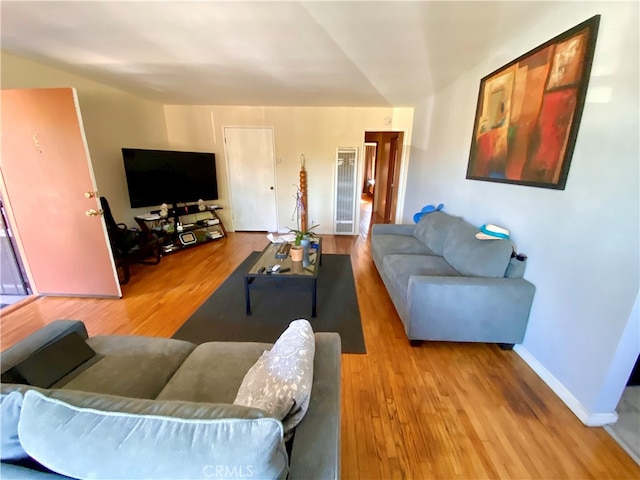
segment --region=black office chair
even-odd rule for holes
[[[120,278],[120,273],[118,273],[120,283],[124,285],[128,283],[130,279],[130,264],[137,263],[148,265],[158,265],[161,259],[161,248],[157,236],[150,232],[144,232],[130,229],[123,223],[117,223],[114,218],[107,200],[105,197],[100,197],[103,213],[114,258],[116,265],[116,269],[122,270],[122,278]]]

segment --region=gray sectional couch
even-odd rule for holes
[[[372,227],[371,246],[373,260],[404,326],[405,332],[410,340],[435,340],[465,342],[496,342],[507,348],[521,342],[524,336],[535,289],[531,283],[523,279],[526,260],[522,261],[512,256],[513,246],[507,239],[479,240],[474,236],[479,230],[461,219],[440,211],[422,215],[417,225],[376,224]]]
[[[2,353],[3,399],[17,390],[23,397],[18,431],[28,453],[43,452],[37,460],[57,473],[41,472],[28,462],[8,463],[2,460],[0,478],[63,478],[71,472],[83,471],[91,478],[235,478],[263,477],[259,472],[277,472],[273,478],[307,478],[337,479],[340,473],[340,411],[341,351],[339,334],[333,333],[315,333],[315,351],[312,390],[308,410],[285,451],[281,422],[256,409],[232,404],[246,373],[270,345],[261,343],[213,342],[197,345],[180,340],[133,336],[89,336],[82,321],[58,320]],[[10,369],[70,334],[79,336],[98,354],[46,389],[6,382]],[[272,463],[260,471],[262,461]]]

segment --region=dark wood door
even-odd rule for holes
[[[398,152],[398,136],[396,135],[390,139],[390,143],[388,169],[388,174],[386,196],[384,219],[384,223],[395,223],[395,216],[397,201],[397,190],[396,186],[398,181],[396,172],[397,168]]]

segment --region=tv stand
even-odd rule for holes
[[[166,216],[160,216],[160,210],[153,210],[148,214],[136,216],[135,220],[142,230],[157,235],[161,244],[162,256],[190,247],[200,245],[226,237],[226,230],[217,212],[221,207],[209,207],[203,211],[200,211],[197,204],[180,206],[174,204]]]
[[[170,212],[173,216],[174,225],[178,225],[180,222],[180,211],[182,211],[178,208],[177,203],[174,202],[172,205],[172,209]],[[185,207],[186,210],[189,207]],[[185,213],[186,215],[186,212],[182,212]]]

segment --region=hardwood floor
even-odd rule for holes
[[[348,479],[435,478],[581,479],[640,478],[640,468],[602,428],[586,428],[555,395],[513,351],[502,351],[496,345],[428,342],[417,348],[409,345],[398,317],[371,260],[367,235],[370,206],[364,204],[361,236],[323,236],[323,252],[328,253],[351,253],[367,351],[366,355],[343,355],[342,478]],[[170,337],[204,300],[210,295],[250,252],[265,247],[264,234],[231,233],[227,239],[165,257],[158,266],[135,266],[129,284],[123,287],[124,299],[99,299],[40,298],[18,309],[2,315],[0,321],[2,350],[42,326],[58,318],[83,319],[91,334],[135,334]]]

